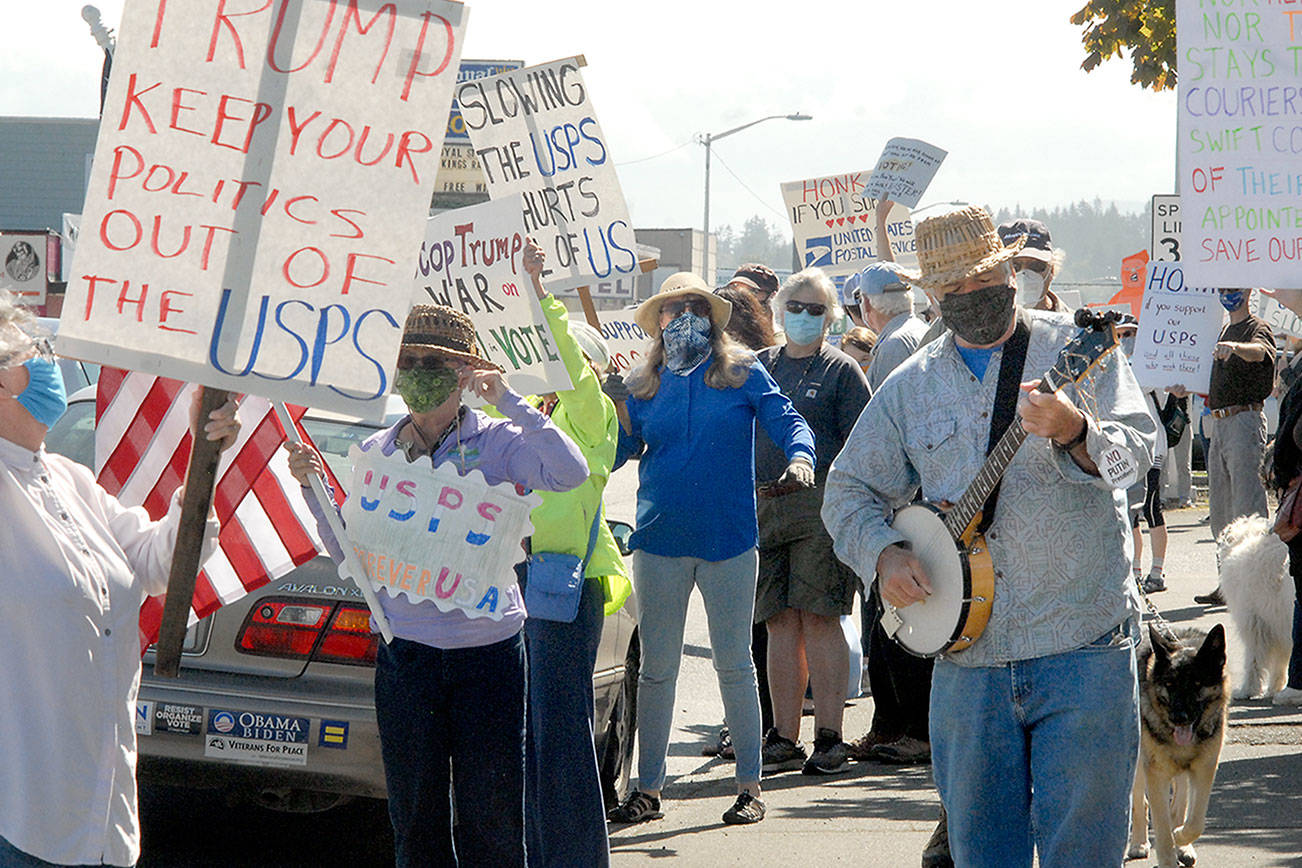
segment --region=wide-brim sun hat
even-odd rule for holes
[[[710,306],[710,317],[713,328],[723,330],[731,319],[732,303],[714,293],[700,276],[690,272],[678,272],[667,278],[662,284],[660,291],[639,305],[634,314],[635,323],[652,337],[659,337],[661,331],[659,322],[661,307],[667,302],[688,296],[696,295],[706,300]]]
[[[417,304],[411,309],[406,320],[400,351],[416,350],[462,362],[476,369],[503,370],[500,366],[484,357],[478,346],[473,322],[465,314],[443,305]]]
[[[914,233],[919,272],[900,272],[905,280],[925,290],[936,292],[1000,265],[1019,255],[1025,242],[1025,236],[1019,237],[1010,246],[1004,246],[988,213],[981,207],[967,206],[948,213],[925,219],[916,225]]]

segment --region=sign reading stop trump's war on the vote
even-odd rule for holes
[[[471,618],[502,619],[509,589],[516,583],[513,565],[521,559],[520,541],[532,531],[530,512],[542,498],[507,483],[489,485],[477,468],[460,477],[457,468],[462,457],[456,446],[448,459],[435,468],[428,462],[408,463],[401,449],[386,457],[378,447],[365,451],[354,445],[349,452],[354,472],[343,512],[349,539],[367,575],[377,589],[393,597],[405,596],[413,602],[432,600],[441,611],[459,610]]]
[[[61,353],[265,396],[371,416],[381,414],[411,293],[411,260],[420,247],[455,78],[467,14],[464,5],[438,0],[398,0],[379,5],[348,0],[305,0],[234,4],[220,0],[190,0],[185,4],[127,0],[58,339]]]
[[[1213,351],[1221,328],[1224,312],[1214,289],[1187,286],[1181,263],[1157,262],[1148,265],[1132,365],[1137,381],[1145,388],[1158,390],[1173,386],[1182,386],[1190,391],[1206,393],[1209,386]]]
[[[544,247],[548,262],[543,277],[549,284],[565,286],[639,273],[635,237],[605,137],[580,70],[582,59],[572,57],[459,84],[456,91],[457,101],[493,198],[520,194],[525,230]]]
[[[450,306],[467,314],[474,323],[479,346],[489,359],[501,367],[513,390],[525,395],[571,389],[571,383],[523,264],[525,235],[519,195],[513,195],[474,206],[462,208],[429,218],[415,273],[417,300]]]
[[[832,275],[852,274],[880,257],[877,217],[878,201],[861,195],[871,171],[856,172],[783,183],[781,189],[802,267],[818,267]],[[907,267],[916,265],[916,254],[909,208],[895,202],[888,214],[885,228],[894,259]]]
[[[1302,5],[1286,0],[1247,3],[1177,0],[1179,79],[1178,121],[1182,243],[1180,259],[1190,279],[1201,285],[1223,287],[1302,286],[1302,77]]]

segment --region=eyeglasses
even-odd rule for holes
[[[1035,259],[1019,259],[1014,263],[1019,270],[1026,269],[1042,275],[1046,273],[1048,269],[1048,264],[1042,261]]]
[[[414,369],[429,370],[436,370],[443,367],[456,371],[455,362],[441,355],[424,353],[400,353],[397,363],[397,370],[410,370]]]
[[[795,314],[806,312],[814,316],[824,316],[827,309],[826,305],[821,303],[811,303],[792,300],[788,300],[785,305],[786,312]]]
[[[710,303],[703,298],[692,298],[688,299],[677,299],[666,302],[661,306],[660,312],[662,316],[667,316],[671,319],[675,319],[686,311],[689,311],[696,315],[709,318],[711,310]]]

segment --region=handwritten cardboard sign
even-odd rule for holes
[[[1302,219],[1298,204],[1302,191],[1298,162],[1302,147],[1302,128],[1299,124],[1298,54],[1302,47],[1302,11],[1286,4],[1249,4],[1209,3],[1204,0],[1176,0],[1179,63],[1178,160],[1182,212],[1182,261],[1192,282],[1216,287],[1302,286]]]
[[[458,84],[456,96],[464,122],[487,180],[490,196],[496,198],[520,194],[525,230],[543,246],[548,258],[543,280],[569,286],[639,273],[634,232],[608,147],[580,69],[583,61],[572,57]]]
[[[921,140],[897,137],[889,140],[861,194],[872,199],[885,198],[903,205],[910,209],[916,206],[948,152]]]
[[[489,359],[501,366],[512,388],[521,394],[539,394],[572,388],[571,381],[556,348],[522,260],[526,240],[518,194],[474,206],[457,209],[428,219],[425,240],[421,246],[415,276],[417,299],[453,307],[468,315],[475,324],[479,346]]]
[[[1260,292],[1256,292],[1252,294],[1256,302],[1256,314],[1269,324],[1273,333],[1277,337],[1281,334],[1297,338],[1302,338],[1302,318],[1276,300]]]
[[[633,320],[634,311],[598,311],[598,319],[601,325],[601,334],[608,344],[615,369],[618,374],[625,375],[639,364],[650,343],[650,336]]]
[[[184,4],[127,0],[58,339],[58,351],[71,356],[375,418],[382,413],[410,296],[410,260],[419,248],[438,163],[467,14],[464,5],[443,0],[397,0],[364,12],[354,3],[285,1],[234,6],[222,0],[193,0]]]
[[[1143,388],[1160,390],[1170,386],[1181,385],[1193,392],[1206,393],[1209,388],[1213,350],[1221,330],[1224,312],[1215,289],[1187,287],[1181,263],[1149,263],[1132,364],[1137,380]]]
[[[48,270],[47,251],[49,234],[45,233],[0,232],[0,288],[15,294],[18,303],[30,305],[41,305],[45,303],[48,284]]]
[[[513,565],[522,559],[521,540],[533,531],[529,513],[542,499],[535,492],[523,496],[511,484],[488,485],[478,469],[461,476],[457,473],[455,456],[434,469],[427,460],[408,463],[400,449],[385,457],[377,447],[363,452],[356,444],[349,451],[354,473],[342,511],[349,539],[367,575],[377,590],[393,597],[405,596],[414,603],[431,599],[441,611],[459,610],[472,618],[502,619],[507,590],[516,582]]]
[[[863,196],[862,188],[870,173],[862,171],[782,183],[781,190],[803,267],[818,267],[831,275],[852,274],[879,258],[876,217],[878,201]],[[895,261],[910,267],[916,266],[916,253],[909,207],[896,203],[888,214],[887,231]]]

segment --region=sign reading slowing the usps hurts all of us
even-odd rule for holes
[[[539,394],[573,388],[523,263],[526,239],[518,194],[473,206],[457,209],[429,218],[416,269],[416,300],[454,307],[469,316],[475,325],[478,345],[488,358],[500,366],[511,387],[520,394]]]
[[[456,466],[465,457],[455,448],[449,459],[436,468],[424,461],[409,463],[400,449],[385,457],[378,447],[365,451],[354,445],[349,453],[354,472],[343,509],[349,539],[367,575],[377,589],[393,597],[404,596],[413,602],[432,600],[441,611],[459,610],[472,618],[502,619],[507,601],[506,593],[516,580],[513,565],[522,559],[521,540],[532,532],[530,512],[542,499],[535,493],[523,494],[512,484],[488,485],[479,469],[460,477]]]
[[[543,281],[563,287],[640,273],[634,232],[606,140],[581,73],[582,58],[568,58],[465,82],[455,90],[461,115],[486,178],[491,198],[520,194],[525,230],[544,247],[547,258]]]
[[[879,260],[881,251],[877,222],[878,200],[864,197],[862,190],[871,172],[861,171],[783,183],[781,189],[802,267],[817,267],[832,275],[846,275],[857,272],[870,262]],[[886,231],[894,260],[908,267],[916,266],[916,252],[909,207],[894,202],[887,216]]]
[[[185,4],[127,0],[58,338],[60,353],[118,366],[371,417],[382,414],[411,292],[411,263],[423,236],[462,45],[467,7],[443,0],[396,0],[381,5],[294,0],[236,4],[220,0],[189,0]]]

